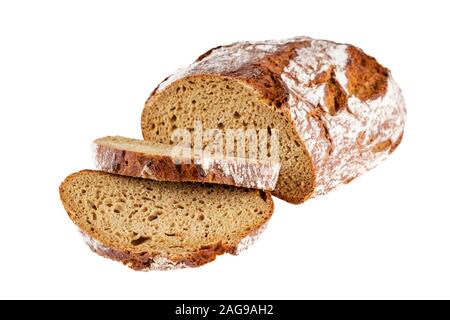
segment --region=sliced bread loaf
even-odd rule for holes
[[[266,160],[259,160],[246,158],[228,157],[203,157],[195,158],[193,152],[189,149],[174,151],[174,146],[160,143],[133,139],[117,136],[98,139],[94,141],[94,158],[97,169],[111,173],[135,177],[139,177],[162,181],[182,181],[201,182],[225,184],[249,188],[254,188],[268,190],[273,190],[276,184],[280,167],[279,163]]]
[[[259,190],[245,189],[222,185],[164,182],[120,176],[97,171],[85,170],[68,176],[60,187],[60,197],[69,216],[78,227],[92,250],[100,255],[122,262],[131,268],[138,270],[165,269],[200,266],[214,260],[216,256],[225,253],[237,254],[253,242],[265,226],[273,212],[273,203],[269,193]]]
[[[299,203],[312,196],[323,194],[373,168],[395,150],[402,138],[406,112],[403,97],[389,70],[355,46],[303,37],[278,41],[240,42],[211,49],[201,56],[192,64],[165,79],[154,91],[146,103],[142,115],[142,131],[144,139],[162,143],[169,143],[174,130],[181,128],[192,130],[196,121],[200,121],[204,129],[255,129],[268,128],[279,131],[281,169],[274,195],[293,203]]]

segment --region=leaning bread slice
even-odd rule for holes
[[[222,185],[165,182],[121,176],[97,171],[85,170],[68,176],[60,187],[61,200],[70,218],[77,225],[91,249],[98,254],[122,262],[134,270],[156,270],[200,266],[214,260],[216,256],[225,253],[237,254],[253,242],[263,229],[273,212],[273,204],[270,194],[263,191],[239,188]]]
[[[116,136],[108,136],[94,141],[94,156],[96,167],[99,170],[122,175],[145,178],[162,181],[182,181],[201,182],[225,184],[249,188],[254,188],[266,190],[273,190],[276,185],[280,168],[279,162],[247,158],[210,156],[195,158],[194,152],[190,149],[176,149],[171,145]]]

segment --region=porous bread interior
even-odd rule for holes
[[[278,129],[280,142],[280,157],[281,169],[274,195],[290,202],[299,203],[305,200],[312,192],[314,188],[314,173],[311,160],[305,147],[296,132],[289,114],[289,110],[284,107],[274,107],[266,100],[261,97],[260,93],[242,81],[233,78],[209,75],[184,78],[174,82],[147,102],[142,115],[142,131],[144,139],[164,143],[171,143],[171,133],[178,128],[193,130],[195,120],[201,120],[204,130],[213,128],[226,129]]]
[[[190,253],[217,245],[234,247],[248,234],[265,224],[272,214],[271,198],[261,191],[238,188],[227,186],[203,184],[163,182],[120,176],[97,171],[86,170],[69,176],[61,185],[61,196],[70,217],[81,230],[102,244],[127,252],[138,253],[147,253],[169,257],[189,256]]]

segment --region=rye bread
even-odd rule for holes
[[[142,115],[142,131],[144,139],[169,144],[173,131],[182,128],[192,131],[195,121],[201,121],[204,128],[233,129],[267,128],[279,131],[281,169],[274,195],[293,203],[300,203],[311,197],[323,194],[355,178],[374,167],[389,156],[398,146],[402,138],[406,114],[405,104],[400,89],[392,77],[390,71],[360,49],[351,45],[302,37],[284,40],[251,42],[239,42],[214,48],[201,55],[195,62],[165,79],[152,93],[146,103]]]
[[[195,158],[194,153],[189,148],[184,152],[174,152],[173,145],[163,144],[155,142],[134,139],[117,136],[109,136],[93,141],[93,154],[97,170],[128,176],[146,178],[161,181],[183,181],[225,184],[249,188],[254,188],[266,190],[274,190],[277,181],[280,165],[271,161],[245,158],[229,157],[207,157]]]
[[[237,254],[255,241],[265,227],[273,212],[273,204],[270,194],[264,191],[209,184],[164,182],[121,176],[97,171],[85,170],[68,176],[60,187],[61,200],[69,216],[81,232],[86,242],[92,250],[102,256],[120,261],[134,270],[162,270],[189,267],[198,267],[214,260],[216,256],[226,253]]]

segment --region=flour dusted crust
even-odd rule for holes
[[[215,260],[216,256],[227,253],[238,255],[256,242],[267,227],[267,223],[261,226],[242,239],[236,246],[228,247],[217,245],[201,250],[186,257],[169,258],[161,255],[150,255],[152,254],[143,255],[112,248],[100,242],[81,230],[79,230],[84,241],[92,251],[104,257],[121,262],[132,269],[139,271],[160,271],[173,270],[187,268],[198,267]]]
[[[175,262],[165,257],[155,256],[151,258],[147,258],[144,266],[142,261],[142,257],[140,258],[136,255],[112,248],[104,245],[87,234],[80,230],[82,236],[84,241],[92,251],[100,255],[101,256],[122,262],[129,267],[141,271],[154,271],[173,270],[186,268],[191,266],[180,261]]]
[[[269,190],[273,190],[276,185],[281,164],[267,161],[252,159],[205,157],[201,159],[184,159],[180,157],[175,157],[170,154],[155,154],[145,153],[122,149],[111,146],[101,142],[102,138],[93,142],[93,153],[95,164],[97,169],[111,173],[135,177],[147,178],[162,181],[184,181],[225,184],[242,187]]]
[[[259,239],[261,235],[266,229],[268,224],[266,223],[258,229],[253,232],[241,240],[234,250],[232,252],[233,254],[238,255],[242,252],[246,250],[251,246]]]
[[[374,167],[387,157],[398,145],[402,137],[406,113],[405,104],[399,87],[388,72],[384,91],[380,90],[378,95],[375,91],[373,99],[364,100],[349,91],[347,74],[348,66],[350,62],[349,51],[359,50],[351,46],[312,40],[310,46],[298,50],[296,58],[283,70],[282,77],[289,89],[289,96],[288,105],[297,129],[313,160],[316,172],[316,186],[315,195],[323,194],[343,183],[347,183],[356,177]],[[348,102],[336,113],[327,108],[326,99],[327,83],[312,83],[317,76],[334,68],[335,78]]]
[[[351,45],[302,37],[278,41],[241,42],[215,48],[200,56],[196,62],[170,76],[157,87],[149,99],[179,79],[201,75],[217,75],[239,79],[260,92],[261,98],[268,101],[272,106],[286,110],[289,115],[289,121],[300,137],[309,153],[315,172],[315,189],[307,198],[326,193],[344,183],[348,183],[356,177],[376,166],[395,150],[402,138],[406,115],[405,103],[400,89],[393,79],[389,71],[361,50]]]

